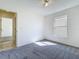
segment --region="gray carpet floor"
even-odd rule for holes
[[[79,49],[78,49],[71,47],[59,44],[53,43],[50,44],[49,42],[49,44],[44,42],[41,43],[37,42],[36,43],[32,43],[18,48],[13,49],[8,51],[4,51],[0,53],[0,59],[79,59]],[[5,58],[3,57],[6,56]]]
[[[40,56],[41,54],[47,56],[48,58],[49,59],[79,59],[79,49],[74,48],[72,47],[59,44],[55,44],[57,43],[50,45],[51,44],[44,46],[40,46],[36,45],[38,46],[34,45],[35,49],[34,47],[34,52]]]

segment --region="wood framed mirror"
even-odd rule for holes
[[[16,47],[16,13],[15,12],[11,12],[3,10],[0,9],[0,50],[4,50],[11,49]]]

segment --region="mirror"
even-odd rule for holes
[[[2,39],[7,40],[11,40],[12,38],[12,19],[10,18],[2,18],[2,20],[1,24],[2,30],[1,35]]]
[[[0,51],[9,49],[17,47],[16,46],[16,13],[15,12],[11,12],[3,10],[0,10]]]

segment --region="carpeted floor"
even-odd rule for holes
[[[38,45],[34,48],[36,53],[38,54],[38,55],[42,54],[46,56],[50,59],[79,59],[79,49],[78,49],[68,46],[58,44],[49,42],[40,42],[43,44],[40,44],[39,42],[35,44]],[[47,45],[44,45],[45,44]],[[40,53],[41,54],[39,54],[39,53]]]
[[[74,48],[67,46],[59,44],[53,43],[46,41],[41,42],[43,41],[39,42],[35,42],[21,47],[17,48],[7,51],[0,52],[0,59],[79,59],[79,49]]]

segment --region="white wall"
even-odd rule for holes
[[[17,46],[20,46],[31,43],[32,42],[42,39],[42,35],[43,23],[43,18],[40,14],[39,16],[37,13],[36,14],[34,10],[31,10],[33,9],[28,6],[30,5],[26,5],[20,2],[20,0],[18,3],[18,0],[17,1],[15,0],[1,0],[0,3],[0,9],[3,9],[8,11],[12,11],[17,13]]]
[[[79,6],[75,6],[77,7],[70,8],[56,13],[49,15],[45,16],[44,25],[45,29],[44,30],[44,37],[47,39],[59,42],[66,44],[72,45],[78,47],[79,47]],[[53,32],[53,26],[54,22],[53,24],[55,17],[58,17],[62,15],[67,15],[68,17],[67,21],[68,19],[68,25],[67,23],[68,27],[68,37],[66,38],[56,38],[52,35],[54,35]]]
[[[30,43],[38,40],[42,39],[42,30],[43,26],[42,28],[43,24],[43,20],[42,16],[40,16],[30,11],[20,11],[18,12],[18,16],[17,21],[18,19],[17,24],[17,31],[18,29],[17,36],[17,44],[21,46],[22,45]]]

